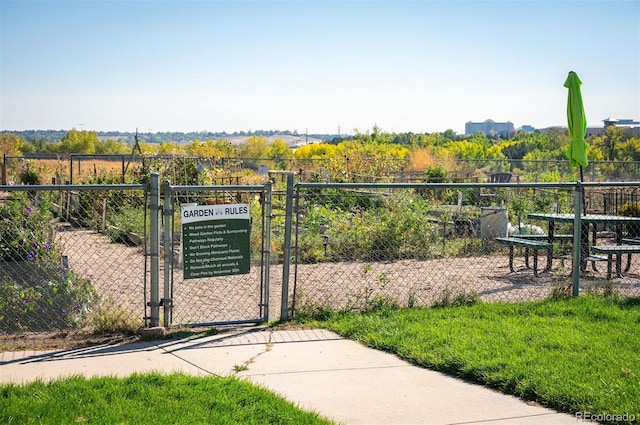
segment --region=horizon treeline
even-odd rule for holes
[[[133,149],[142,154],[163,154],[223,158],[299,158],[364,157],[382,159],[389,158],[408,159],[427,154],[438,164],[444,166],[457,160],[479,159],[540,160],[565,160],[569,137],[566,128],[556,128],[543,131],[514,133],[507,139],[488,137],[484,134],[460,135],[451,130],[440,133],[390,133],[374,125],[372,131],[360,132],[356,130],[354,136],[328,138],[321,142],[316,142],[294,147],[278,135],[301,135],[289,132],[252,132],[241,142],[234,144],[228,139],[235,136],[185,139],[185,132],[175,139],[156,143],[147,140],[146,134],[139,135],[137,147],[134,140],[124,141],[116,134],[111,138],[94,131],[73,129],[62,134],[59,141],[51,141],[35,132],[27,132],[30,138],[25,138],[22,132],[1,132],[0,137],[0,148],[5,156],[20,156],[27,153],[82,154],[131,154]],[[640,137],[628,128],[611,126],[606,128],[602,136],[595,135],[588,138],[588,156],[590,160],[640,161]]]

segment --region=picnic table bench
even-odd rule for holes
[[[553,241],[558,241],[562,244],[563,248],[568,242],[572,242],[574,237],[572,234],[554,234]],[[531,234],[527,235],[518,235],[515,237],[540,241],[548,241],[549,237],[547,234]],[[564,260],[571,257],[570,255],[562,254],[555,258],[559,258],[563,267],[564,267]],[[529,262],[528,253],[525,249],[525,264],[528,269]],[[551,269],[549,263],[547,266],[547,270]]]
[[[624,277],[624,273],[628,272],[631,264],[631,254],[640,254],[640,241],[634,240],[634,243],[629,243],[617,245],[597,245],[591,246],[591,252],[599,254],[603,254],[607,255],[607,279],[611,279],[612,275],[612,270],[613,256],[615,255],[616,272],[617,276],[621,278]],[[626,267],[622,270],[622,254],[628,254]],[[622,239],[623,243],[626,239]]]
[[[546,234],[531,234],[527,235],[518,235],[515,237],[519,238],[535,240],[548,241],[549,236]],[[564,242],[568,242],[573,240],[573,235],[569,234],[555,234],[553,238],[555,242],[556,241]],[[640,240],[638,242],[640,245]]]
[[[533,251],[533,267],[534,275],[538,277],[538,250],[551,250],[553,246],[551,242],[545,242],[537,240],[518,237],[499,237],[495,239],[498,243],[508,246],[509,250],[509,267],[511,272],[515,272],[513,265],[514,253],[514,248],[516,246],[525,248],[525,256],[526,262],[525,266],[529,268],[528,262],[529,250]]]

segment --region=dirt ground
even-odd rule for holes
[[[571,260],[562,265],[555,259],[552,271],[542,272],[536,277],[530,269],[525,269],[522,255],[516,258],[516,273],[509,272],[506,249],[493,254],[475,257],[433,259],[429,260],[402,260],[390,262],[341,262],[292,265],[290,270],[289,297],[290,306],[295,301],[295,307],[366,308],[389,298],[401,306],[424,306],[474,294],[487,302],[503,301],[510,302],[540,299],[550,296],[553,291],[570,291],[571,277]],[[149,301],[150,261],[145,262],[143,247],[131,247],[110,242],[106,237],[92,230],[61,227],[57,236],[72,269],[83,277],[90,278],[105,302],[113,304],[115,308],[133,312],[142,318],[145,302]],[[262,318],[266,307],[263,297],[266,292],[261,283],[265,276],[258,263],[253,265],[249,274],[211,278],[183,280],[181,269],[176,268],[169,275],[173,282],[173,291],[169,294],[174,306],[172,323],[185,323],[239,321]],[[606,262],[598,263],[598,273],[589,268],[581,278],[581,291],[614,289],[625,296],[640,295],[640,265],[636,256],[629,272],[624,279],[616,278],[606,282]],[[282,264],[270,266],[268,284],[269,302],[267,314],[270,320],[280,317],[282,293]],[[160,282],[164,280],[164,260],[160,258]],[[545,259],[541,257],[539,268],[544,269]],[[164,298],[163,288],[160,288],[160,298]]]
[[[558,292],[571,293],[571,260],[563,265],[556,259],[550,272],[542,272],[536,277],[531,270],[525,268],[522,255],[516,256],[516,273],[509,272],[506,249],[493,254],[474,257],[382,262],[341,262],[291,265],[289,282],[289,304],[285,310],[281,310],[283,273],[282,264],[273,264],[264,271],[255,259],[249,274],[213,278],[184,280],[180,268],[168,269],[169,280],[174,284],[168,295],[174,301],[169,323],[176,329],[183,326],[235,324],[275,320],[291,312],[292,306],[299,312],[328,307],[364,310],[391,301],[398,306],[428,306],[440,302],[449,302],[477,297],[488,302],[514,302],[542,299]],[[90,280],[101,295],[102,309],[115,316],[134,317],[142,326],[150,312],[144,305],[150,300],[150,257],[145,257],[143,247],[113,243],[96,231],[63,226],[57,228],[56,243],[68,258],[69,267],[81,276]],[[82,331],[29,335],[0,335],[0,347],[33,346],[50,348],[112,342],[113,337],[122,340],[122,336],[89,335]],[[598,273],[589,268],[580,278],[580,291],[616,291],[623,296],[640,296],[640,260],[635,256],[627,276],[606,281],[606,263],[598,263]],[[160,255],[160,298],[164,298],[164,261]],[[164,307],[160,307],[160,325],[164,324]],[[545,261],[542,257],[539,268],[544,269]],[[269,293],[269,303],[265,302],[265,293]]]

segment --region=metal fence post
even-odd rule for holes
[[[583,210],[583,193],[584,189],[579,181],[576,186],[575,195],[574,219],[573,232],[574,232],[573,237],[574,241],[573,246],[572,277],[572,293],[573,297],[578,297],[579,293],[579,289],[580,271],[583,259],[582,256],[582,228],[581,217]]]
[[[171,207],[171,190],[169,180],[165,180],[163,188],[164,192],[163,194],[164,198],[163,213],[164,225],[163,229],[164,263],[164,293],[162,301],[164,318],[163,323],[163,327],[169,327],[171,323],[172,298],[171,293],[171,268],[173,252],[173,238],[171,234],[171,219],[173,215],[173,211]]]
[[[149,255],[151,258],[150,283],[150,301],[149,305],[151,309],[151,327],[159,327],[159,309],[160,305],[159,294],[159,253],[160,249],[159,244],[159,196],[160,192],[159,187],[159,173],[153,172],[150,177],[150,250]]]
[[[287,321],[289,317],[289,279],[290,271],[291,249],[291,244],[293,208],[294,182],[294,173],[287,173],[286,201],[285,208],[285,221],[284,230],[283,253],[283,264],[282,287],[281,310],[280,321]]]
[[[272,189],[273,185],[272,181],[268,181],[265,186],[262,193],[264,194],[263,213],[264,220],[262,252],[262,262],[261,266],[264,273],[264,283],[262,303],[263,305],[263,316],[265,320],[269,320],[269,303],[271,254],[271,236],[272,214]]]
[[[7,171],[6,166],[7,156],[5,152],[3,155],[2,171],[1,178],[1,183],[2,185],[6,185],[7,183]]]

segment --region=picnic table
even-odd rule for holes
[[[595,261],[608,261],[609,273],[611,269],[612,255],[616,255],[616,266],[618,277],[623,276],[620,264],[621,254],[628,254],[628,261],[625,271],[629,270],[632,253],[640,253],[640,245],[625,242],[623,232],[624,225],[640,226],[640,217],[634,217],[599,214],[585,214],[580,216],[581,224],[581,270],[586,270],[587,262],[591,261],[593,270],[597,271]],[[557,223],[574,223],[576,216],[571,213],[528,213],[528,219],[546,221],[548,224],[547,241],[553,244]],[[615,233],[615,245],[597,245],[597,227],[600,223],[613,228]],[[550,268],[553,260],[551,251],[547,258],[547,268]],[[607,258],[591,254],[607,254]]]

